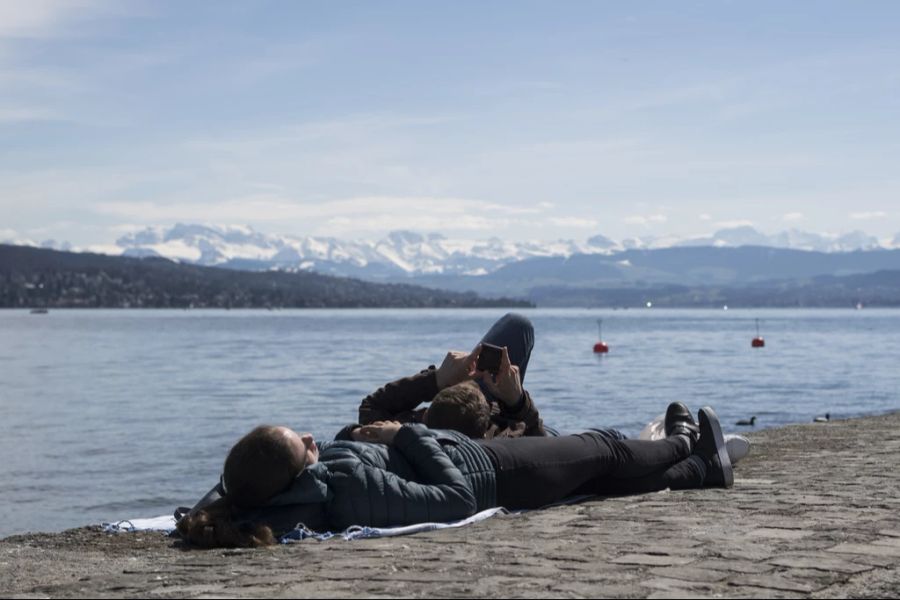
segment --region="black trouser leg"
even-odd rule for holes
[[[606,479],[647,478],[662,489],[666,486],[662,476],[669,467],[690,455],[690,448],[684,439],[678,436],[657,441],[631,440],[616,440],[593,432],[560,437],[536,437],[486,440],[479,442],[488,453],[497,468],[498,503],[510,509],[535,508],[559,501],[567,497],[601,485]]]
[[[706,472],[706,466],[703,460],[695,455],[689,457],[669,467],[642,477],[621,479],[617,478],[605,478],[593,480],[578,490],[578,494],[608,496],[638,494],[654,492],[669,488],[674,490],[685,489],[696,489],[702,487]]]

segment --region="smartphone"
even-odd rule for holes
[[[480,371],[485,371],[495,375],[499,371],[502,354],[502,348],[491,344],[482,343],[478,359],[476,365],[476,369]]]

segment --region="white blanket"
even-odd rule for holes
[[[417,524],[397,527],[378,528],[374,527],[352,526],[341,532],[314,532],[302,526],[298,527],[280,538],[281,543],[291,543],[310,538],[321,540],[326,540],[335,537],[341,537],[346,540],[399,536],[442,529],[459,527],[484,520],[497,514],[507,512],[504,508],[499,507],[482,511],[465,519],[443,523],[438,522]],[[157,531],[168,533],[174,531],[176,522],[173,516],[161,516],[153,518],[141,518],[125,520],[114,523],[103,523],[102,526],[107,533],[118,533],[144,531]]]

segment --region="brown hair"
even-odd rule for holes
[[[484,395],[476,383],[468,381],[441,390],[434,398],[425,416],[425,424],[432,429],[453,429],[475,439],[483,438],[490,425],[490,408]]]
[[[305,466],[305,459],[296,457],[282,429],[272,426],[259,426],[239,440],[230,450],[223,469],[222,483],[225,493],[223,498],[196,512],[183,517],[178,523],[178,530],[189,543],[202,547],[254,547],[274,544],[276,540],[270,528],[264,525],[235,522],[234,517],[240,510],[262,506],[268,499],[287,488]]]

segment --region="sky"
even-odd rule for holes
[[[499,237],[510,241],[703,235],[728,226],[750,225],[768,233],[794,228],[833,235],[859,229],[886,239],[900,232],[900,2],[782,2],[417,2],[0,0],[0,238],[56,239],[82,245],[108,244],[127,231],[183,223],[248,225],[267,233],[373,239],[400,228],[466,238]]]

